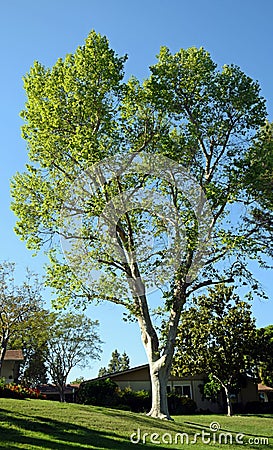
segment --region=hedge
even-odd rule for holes
[[[122,390],[118,387],[118,385],[109,378],[106,379],[83,382],[80,386],[77,395],[77,402],[79,403],[98,406],[116,407],[116,408],[129,410],[135,412],[148,412],[151,407],[151,394],[144,390],[138,391],[134,391],[129,387]],[[168,404],[170,414],[193,414],[197,408],[195,402],[189,398],[180,396],[174,393],[168,393]]]
[[[47,397],[44,395],[42,395],[38,389],[35,389],[24,387],[20,385],[10,384],[8,384],[4,386],[0,386],[0,398],[5,398],[22,399],[29,398],[40,399],[44,399]]]

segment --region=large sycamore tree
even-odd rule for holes
[[[157,63],[151,67],[151,76],[142,83],[135,78],[124,82],[124,57],[117,56],[105,38],[92,31],[83,45],[48,69],[36,61],[23,81],[27,99],[22,116],[24,120],[23,137],[27,142],[30,160],[25,172],[15,175],[12,181],[13,210],[18,217],[16,231],[32,250],[49,249],[48,283],[56,289],[58,303],[104,300],[123,305],[130,316],[138,321],[150,368],[152,391],[152,406],[149,415],[169,419],[166,395],[166,385],[171,368],[177,329],[182,310],[188,298],[200,288],[223,282],[231,282],[240,276],[242,281],[251,283],[251,275],[247,268],[246,256],[257,257],[265,250],[263,238],[259,239],[259,226],[246,218],[251,216],[251,189],[244,190],[244,159],[259,128],[265,121],[265,102],[260,96],[260,86],[234,65],[218,68],[204,48],[182,49],[173,55],[166,47],[161,48]],[[97,232],[97,226],[111,200],[118,198],[130,206],[123,210],[113,201],[112,210],[121,212],[114,220],[115,226],[110,240],[118,243],[109,251],[107,236]],[[155,312],[149,303],[148,290],[152,285],[157,286],[161,281],[163,294],[154,305],[157,313],[167,315],[167,340],[162,346],[153,320]],[[89,190],[86,182],[77,201],[71,187],[95,164],[99,164],[98,177],[95,190]],[[125,163],[143,158],[141,169],[136,169],[137,163],[131,171],[114,170],[102,161],[121,157],[125,157]],[[60,254],[56,237],[61,234],[65,240],[74,239],[68,250],[68,263]],[[69,233],[64,205],[68,205],[71,223],[80,210],[79,232]],[[144,207],[133,201],[138,189],[142,189],[140,197],[145,198]],[[180,168],[186,191],[174,181]],[[161,159],[171,161],[165,172],[156,162]],[[91,282],[89,276],[95,269],[102,274]],[[81,247],[80,241],[84,241],[83,256],[77,261]],[[171,222],[174,226],[173,233],[169,233]]]
[[[272,239],[271,239],[273,228],[273,124],[267,121],[259,131],[252,145],[247,153],[244,168],[245,177],[244,181],[251,196],[256,201],[252,216],[249,220],[258,223],[265,231],[268,238],[266,244],[270,256],[272,257]],[[255,183],[253,183],[253,179],[255,179]]]

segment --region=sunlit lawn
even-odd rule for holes
[[[267,415],[235,416],[231,418],[217,415],[210,415],[174,416],[175,422],[164,422],[149,418],[142,414],[137,414],[119,410],[80,405],[38,400],[24,400],[0,399],[0,449],[50,449],[58,450],[81,449],[105,449],[128,450],[138,447],[150,449],[159,448],[175,449],[180,448],[192,448],[198,450],[209,448],[242,449],[273,449],[273,416]],[[218,422],[221,427],[222,437],[210,430],[211,422]],[[236,436],[240,434],[246,435],[237,437],[238,441],[243,440],[245,444],[236,444]],[[130,441],[130,437],[134,432],[133,441],[140,441],[135,444]],[[262,443],[263,438],[269,439],[267,445]],[[252,442],[260,442],[260,444],[252,444]],[[184,444],[180,444],[183,437]],[[219,439],[223,443],[219,445]],[[226,438],[228,443],[224,444]],[[196,433],[201,433],[196,437]]]

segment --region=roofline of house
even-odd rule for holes
[[[263,391],[268,392],[273,392],[273,388],[266,385],[264,385],[261,383],[259,383],[258,386],[258,391],[261,392]]]
[[[109,378],[113,378],[122,374],[126,374],[140,370],[147,368],[149,368],[149,366],[148,364],[145,364],[138,366],[128,369],[121,371],[116,372],[99,377],[94,378],[89,380],[85,380],[80,384],[84,384],[87,382],[101,380]]]
[[[9,349],[5,351],[4,361],[13,361],[24,362],[24,357],[23,353],[21,349],[19,350]]]

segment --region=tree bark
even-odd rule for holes
[[[227,386],[223,386],[226,398],[227,408],[227,416],[231,416],[233,415],[233,411],[230,395],[229,391]]]
[[[60,398],[60,402],[65,402],[65,397],[64,388],[65,390],[64,386],[58,385],[57,385],[59,392]]]
[[[166,363],[172,360],[172,354],[160,356],[159,345],[157,334],[151,322],[149,314],[144,316],[142,315],[138,317],[138,320],[141,332],[142,341],[146,352],[149,365],[150,377],[151,382],[152,404],[151,409],[147,415],[157,418],[169,420],[171,419],[169,414],[167,400],[167,384],[171,366],[172,365]]]
[[[149,363],[151,383],[152,395],[152,403],[150,411],[146,414],[149,416],[166,420],[171,420],[169,413],[167,397],[167,385],[169,377],[170,372],[163,362],[159,361],[151,362]]]
[[[185,291],[183,295],[179,295],[174,302],[173,307],[170,312],[170,316],[168,324],[168,332],[164,349],[160,353],[158,336],[152,324],[145,295],[139,299],[139,305],[141,305],[141,313],[138,317],[138,320],[141,332],[142,341],[148,358],[151,382],[152,402],[151,409],[147,415],[156,418],[168,420],[172,420],[169,413],[167,398],[167,384],[171,370],[178,325],[182,309],[183,306],[186,300]]]
[[[7,337],[3,337],[2,340],[0,351],[0,378],[2,374],[2,369],[3,363],[7,349],[8,342],[9,336],[5,336]]]

